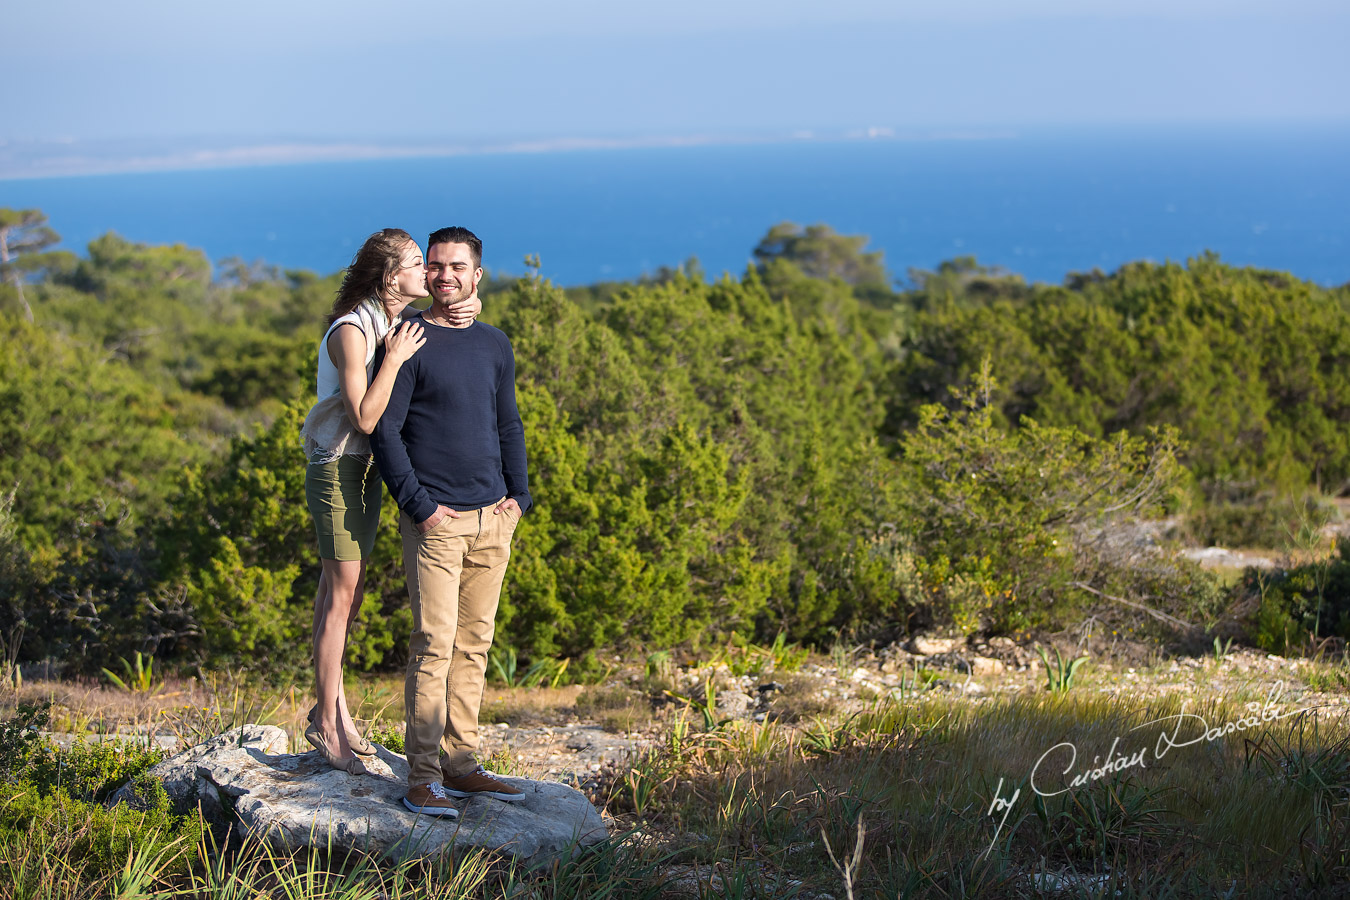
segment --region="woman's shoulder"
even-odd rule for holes
[[[358,329],[368,342],[379,341],[392,326],[383,310],[371,303],[364,303],[334,320],[328,330],[329,337],[343,326],[351,325]]]
[[[363,320],[357,311],[352,311],[333,320],[325,334],[324,341],[326,342],[336,334],[350,334],[354,330],[364,337],[370,330],[370,323]],[[345,326],[354,326],[349,329]]]

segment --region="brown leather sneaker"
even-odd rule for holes
[[[444,778],[444,790],[450,797],[469,798],[481,796],[493,798],[509,802],[517,801],[523,797],[523,791],[497,779],[480,765],[475,771],[464,775]]]
[[[411,787],[403,800],[404,805],[410,810],[416,813],[453,818],[458,817],[459,811],[452,805],[446,790],[439,782],[433,782],[429,784]]]

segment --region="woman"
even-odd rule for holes
[[[356,754],[373,755],[374,747],[356,732],[343,692],[341,665],[348,632],[360,609],[366,566],[374,543],[381,505],[380,480],[372,462],[367,437],[385,410],[398,369],[426,342],[419,322],[397,323],[410,301],[428,296],[422,250],[405,230],[385,229],[370,236],[356,253],[337,293],[319,349],[317,384],[319,399],[306,418],[302,431],[307,458],[306,497],[318,538],[322,569],[315,605],[313,648],[317,697],[305,736],[334,768],[361,775],[367,770]],[[466,324],[481,311],[481,304],[474,295],[450,310],[458,324]],[[373,367],[378,344],[384,343],[385,356],[378,372]]]

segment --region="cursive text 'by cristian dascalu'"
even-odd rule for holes
[[[1114,738],[1105,756],[1094,756],[1090,764],[1079,768],[1079,749],[1071,742],[1061,742],[1046,750],[1032,768],[1028,782],[1035,794],[1048,798],[1091,784],[1103,778],[1134,768],[1147,768],[1149,761],[1161,760],[1172,750],[1214,740],[1309,711],[1312,707],[1283,711],[1276,706],[1283,692],[1283,684],[1276,684],[1271,689],[1265,701],[1246,703],[1247,714],[1212,727],[1202,716],[1186,711],[1189,701],[1185,701],[1178,713],[1153,719],[1131,728],[1130,733],[1153,726],[1160,726],[1158,737],[1150,747],[1147,743],[1137,749],[1120,749],[1122,738]],[[986,815],[1003,814],[985,855],[992,849],[1022,789],[1017,787],[1009,797],[1000,796],[1003,782],[1001,777]],[[1188,726],[1194,726],[1198,733],[1184,738],[1180,734]]]

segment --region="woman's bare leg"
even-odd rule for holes
[[[350,723],[343,694],[342,662],[348,624],[359,603],[364,579],[365,561],[342,561],[324,559],[321,590],[316,600],[314,643],[315,677],[318,702],[315,725],[329,748],[341,759],[349,758],[353,754],[345,735],[343,716]]]
[[[365,568],[365,561],[363,561],[360,580],[357,586],[344,629],[343,657],[345,657],[346,639],[359,613],[363,600]],[[348,733],[359,734],[355,726],[354,720],[349,710],[345,696],[345,690],[340,690],[338,695],[339,713],[341,723]]]

